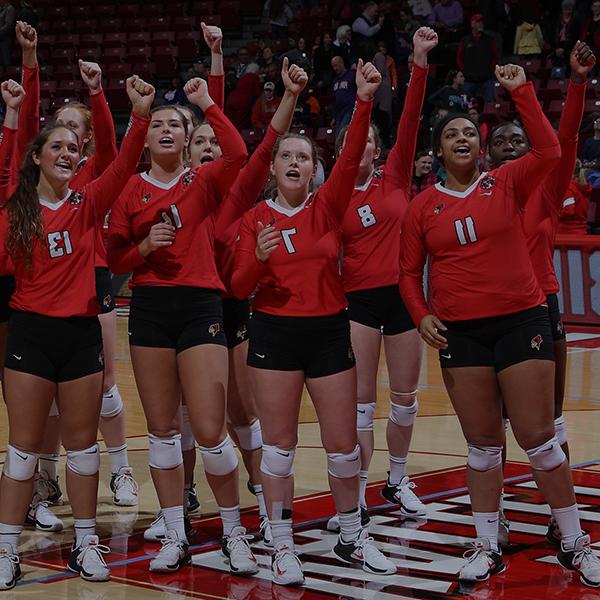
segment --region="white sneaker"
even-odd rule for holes
[[[173,572],[178,570],[183,566],[191,563],[191,555],[188,542],[178,538],[177,532],[170,530],[162,541],[161,549],[157,556],[150,562],[149,568],[151,572]]]
[[[113,503],[120,506],[137,506],[139,501],[138,497],[139,487],[133,476],[131,467],[122,467],[118,473],[112,475],[110,486],[113,493]]]
[[[467,560],[459,572],[459,580],[466,581],[485,581],[492,575],[498,574],[505,571],[506,567],[499,552],[492,551],[489,540],[478,537],[473,544],[473,548],[465,552],[464,556]]]
[[[590,545],[590,535],[583,535],[578,537],[573,548],[569,550],[565,549],[563,541],[557,557],[559,562],[564,568],[579,572],[581,582],[590,587],[600,587],[600,560],[592,551]]]
[[[405,475],[401,480],[399,484],[395,485],[390,484],[389,478],[381,492],[382,496],[390,502],[400,504],[400,513],[405,516],[426,516],[426,507],[412,490],[416,488],[416,484],[410,481],[409,477]]]
[[[272,559],[272,567],[273,581],[275,584],[289,586],[302,585],[305,580],[301,562],[293,550],[286,544],[280,544],[275,550]]]
[[[143,536],[146,541],[156,542],[160,542],[165,538],[166,534],[166,523],[161,511],[159,511],[156,517],[152,522],[149,527],[145,530]]]
[[[336,545],[333,549],[333,553],[341,560],[346,563],[358,565],[365,571],[369,573],[381,575],[390,575],[395,574],[397,570],[396,565],[381,552],[374,544],[373,538],[369,537],[367,530],[363,530],[358,540],[348,543],[344,543],[340,536]]]
[[[49,502],[46,500],[40,500],[37,494],[35,494],[34,499],[27,513],[25,520],[27,524],[33,525],[39,530],[51,532],[56,532],[64,530],[64,522],[49,509]]]
[[[510,521],[501,513],[499,518],[498,535],[498,544],[501,548],[505,548],[509,546],[509,539]]]
[[[265,545],[272,547],[273,545],[273,541],[271,528],[269,520],[267,516],[261,516],[260,519],[259,533],[262,538]]]
[[[83,539],[82,544],[78,546],[73,545],[67,566],[68,570],[79,574],[84,580],[91,581],[108,581],[110,578],[110,572],[102,555],[110,552],[110,548],[104,545],[100,545],[98,536],[94,535],[86,535]]]
[[[13,553],[12,548],[9,544],[2,543],[4,544],[0,544],[0,590],[6,590],[14,588],[17,582],[22,576],[19,557],[18,555]]]
[[[252,536],[246,534],[246,529],[241,526],[235,526],[232,530],[229,536],[224,536],[222,542],[222,552],[229,560],[230,568],[231,572],[240,575],[250,575],[258,572],[258,568],[257,561],[250,547],[248,541],[252,539]]]

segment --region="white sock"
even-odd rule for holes
[[[239,504],[233,507],[229,507],[225,508],[219,507],[219,510],[223,526],[223,537],[229,536],[233,528],[241,525],[240,514],[240,508]]]
[[[390,454],[389,458],[390,470],[389,481],[392,486],[398,485],[402,479],[406,474],[407,456],[403,457],[395,457]]]
[[[96,518],[92,519],[74,519],[74,526],[76,539],[75,540],[75,545],[80,546],[83,540],[86,535],[95,535],[96,525]]]
[[[263,488],[261,484],[254,484],[253,487],[256,497],[258,505],[259,515],[261,517],[266,517],[267,515],[266,503],[264,497]]]
[[[499,512],[472,512],[478,539],[480,538],[489,540],[491,550],[499,553],[498,543]]]
[[[108,447],[107,448],[111,465],[111,470],[112,474],[117,474],[121,468],[129,467],[128,456],[128,449],[127,442],[121,446],[112,448]]]
[[[362,530],[360,509],[358,508],[350,512],[338,513],[338,517],[340,526],[340,533],[342,542],[349,543],[358,540]]]
[[[561,540],[564,548],[568,550],[573,548],[577,538],[583,535],[580,525],[577,503],[573,505],[565,508],[551,509],[551,513],[557,524],[561,533]]]
[[[293,552],[294,546],[292,524],[292,519],[284,519],[282,520],[271,520],[270,522],[273,539],[273,544],[275,548],[284,545],[288,546]]]
[[[47,474],[49,479],[57,480],[57,469],[59,461],[59,454],[53,453],[47,454],[40,454],[39,463],[39,467],[40,471],[45,471]]]
[[[6,524],[0,523],[0,544],[6,544],[10,545],[13,554],[18,554],[18,546],[19,538],[24,526]]]
[[[178,506],[161,508],[162,514],[165,520],[165,527],[166,531],[174,531],[177,533],[178,539],[187,542],[187,537],[185,532],[184,513],[183,505]]]
[[[368,482],[368,470],[359,470],[359,502],[361,506],[366,508],[367,504],[365,496],[366,494],[366,489]]]

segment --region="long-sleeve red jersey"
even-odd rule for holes
[[[532,148],[527,154],[488,173],[482,173],[476,181],[463,192],[452,191],[438,184],[418,195],[411,203],[405,217],[401,234],[400,277],[400,291],[415,323],[419,324],[424,316],[433,313],[443,320],[460,321],[514,313],[543,303],[545,298],[534,273],[522,225],[523,211],[530,189],[535,188],[560,158],[560,145],[535,96],[534,87],[530,82],[514,89],[512,96],[524,122]],[[423,283],[424,264],[429,259],[429,308],[424,296]]]
[[[211,98],[216,105],[223,111],[224,109],[224,98],[225,94],[224,87],[225,75],[213,75],[209,72],[208,81],[208,91]]]
[[[414,65],[404,107],[397,131],[397,141],[389,154],[384,168],[376,170],[365,184],[354,189],[353,196],[343,221],[343,252],[342,275],[345,292],[398,284],[399,278],[400,230],[403,217],[409,204],[415,149],[428,73],[428,69]]]
[[[574,84],[570,80],[567,97],[561,118],[558,134],[562,154],[560,162],[546,177],[540,186],[535,189],[526,206],[523,223],[533,267],[541,287],[546,295],[558,293],[559,285],[555,273],[553,258],[555,237],[557,230],[563,199],[571,181],[577,155],[578,133],[584,110],[586,84]]]
[[[221,159],[191,170],[187,169],[169,183],[162,183],[143,173],[132,176],[112,210],[109,221],[108,252],[108,265],[114,273],[134,272],[130,286],[190,286],[224,290],[217,271],[214,254],[214,213],[242,167],[247,155],[243,139],[218,107],[214,104],[204,113],[214,130],[223,152]],[[176,228],[175,240],[171,246],[157,249],[144,258],[139,250],[139,244],[148,236],[152,226],[164,220]]]
[[[571,234],[586,235],[588,232],[587,228],[589,205],[592,192],[592,186],[588,183],[583,184],[573,178],[564,196],[560,218],[557,230],[557,234]]]
[[[347,306],[338,267],[341,239],[340,228],[351,197],[368,133],[372,102],[365,102],[358,99],[344,148],[325,184],[294,210],[286,209],[272,200],[266,200],[245,214],[242,220],[235,255],[235,267],[231,287],[238,298],[246,298],[258,287],[252,306],[257,310],[280,316],[320,316],[336,314]],[[282,241],[265,263],[258,260],[255,254],[258,220],[265,225],[271,223],[282,236]]]
[[[18,130],[9,128],[3,125],[0,140],[0,203],[3,204],[8,198],[14,189],[12,182],[12,172],[15,149],[17,142],[18,134]]]
[[[98,314],[99,308],[97,300],[94,270],[95,240],[96,230],[100,227],[105,215],[135,170],[143,149],[146,133],[150,119],[132,115],[130,129],[123,142],[120,154],[101,177],[86,186],[80,191],[69,191],[61,201],[52,203],[39,199],[43,225],[43,239],[33,238],[31,268],[27,268],[22,257],[14,258],[16,289],[10,301],[11,308],[55,317],[90,316]],[[0,220],[0,238],[5,249],[8,232],[8,215],[5,209]]]

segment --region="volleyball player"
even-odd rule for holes
[[[531,192],[560,160],[560,145],[537,100],[533,85],[526,82],[523,68],[513,65],[496,67],[497,81],[511,93],[532,144],[529,153],[485,174],[477,169],[481,146],[480,131],[467,115],[448,115],[434,127],[432,148],[447,170],[447,180],[419,194],[412,202],[403,221],[400,290],[425,342],[439,350],[443,378],[468,444],[467,477],[477,538],[458,577],[465,581],[481,581],[506,569],[498,544],[499,504],[502,487],[502,448],[505,436],[502,415],[503,401],[518,444],[526,450],[538,486],[563,534],[558,559],[563,566],[578,571],[585,585],[600,586],[600,562],[590,549],[590,538],[581,531],[569,465],[554,433],[554,379],[553,342],[547,306],[530,261],[521,218]],[[429,263],[429,305],[423,291],[423,271],[426,259]]]
[[[262,426],[264,440],[261,463],[263,486],[275,548],[272,565],[274,583],[299,586],[304,580],[302,566],[294,551],[292,528],[293,469],[301,395],[305,382],[315,406],[321,427],[322,442],[327,454],[329,481],[338,512],[341,532],[333,553],[344,562],[360,565],[366,571],[379,574],[395,574],[395,565],[378,551],[362,529],[358,501],[358,478],[360,459],[356,430],[356,376],[345,300],[338,269],[339,230],[352,193],[368,134],[372,100],[382,78],[373,64],[360,61],[356,73],[357,103],[345,146],[327,182],[313,195],[308,191],[317,166],[316,151],[310,139],[294,134],[282,135],[273,148],[271,171],[276,183],[275,196],[262,202],[244,215],[240,228],[231,286],[238,299],[246,298],[258,287],[253,303],[248,356],[251,382]]]
[[[409,202],[414,155],[428,73],[427,54],[438,44],[437,34],[431,28],[421,27],[413,35],[414,59],[412,72],[394,146],[390,151],[384,168],[374,168],[381,151],[381,140],[378,132],[372,125],[362,159],[351,202],[343,221],[343,249],[342,278],[347,299],[353,349],[356,357],[358,399],[357,410],[358,441],[361,448],[360,499],[363,526],[369,522],[365,494],[369,467],[374,447],[373,422],[377,396],[377,375],[382,338],[390,381],[390,412],[386,431],[390,466],[388,481],[381,492],[387,501],[399,504],[402,514],[409,516],[425,515],[425,507],[412,490],[415,486],[406,473],[407,457],[418,408],[416,395],[421,363],[422,341],[399,294],[398,275],[399,240],[401,221]],[[334,516],[328,523],[328,529],[340,529]],[[346,134],[344,129],[338,138],[338,148],[343,146]]]
[[[223,524],[223,551],[229,560],[232,573],[245,574],[257,572],[256,561],[247,542],[246,530],[240,524],[237,456],[225,427],[227,379],[227,353],[219,294],[223,289],[214,261],[213,216],[219,202],[235,179],[246,158],[245,146],[238,132],[211,100],[204,81],[197,78],[187,82],[185,89],[188,100],[201,109],[216,131],[223,153],[221,159],[199,169],[189,169],[184,166],[183,153],[187,143],[185,118],[175,107],[161,106],[154,109],[147,139],[151,162],[151,170],[133,177],[112,210],[109,227],[109,266],[116,273],[133,271],[129,334],[132,363],[149,430],[149,462],[167,532],[160,553],[150,564],[150,571],[174,571],[191,561],[184,523],[182,454],[179,417],[180,391],[185,397],[194,436],[199,445],[207,479],[218,504]]]
[[[5,398],[9,420],[9,437],[6,460],[0,484],[0,589],[11,589],[21,575],[17,547],[26,509],[31,497],[32,481],[50,405],[56,396],[62,417],[63,443],[67,451],[67,487],[75,521],[75,539],[67,567],[87,580],[105,581],[110,575],[102,556],[109,549],[99,545],[95,530],[99,458],[96,436],[102,395],[102,340],[97,316],[99,308],[95,291],[94,260],[96,228],[101,227],[106,213],[137,166],[149,121],[147,115],[154,97],[154,89],[136,76],[127,79],[127,92],[133,105],[130,129],[123,142],[120,154],[101,177],[77,192],[69,188],[79,161],[79,140],[74,132],[60,123],[48,126],[33,141],[21,168],[18,187],[7,203],[0,226],[5,256],[14,263],[16,289],[12,297],[5,369]]]

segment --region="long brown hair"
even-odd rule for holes
[[[48,125],[38,134],[31,144],[20,169],[18,187],[4,205],[8,210],[9,227],[6,248],[13,261],[18,258],[24,260],[27,270],[31,269],[32,250],[34,239],[44,240],[44,231],[37,189],[40,177],[40,167],[34,162],[33,155],[39,156],[44,146],[53,132],[58,129],[65,129],[77,137],[75,133],[63,124],[54,122]]]

